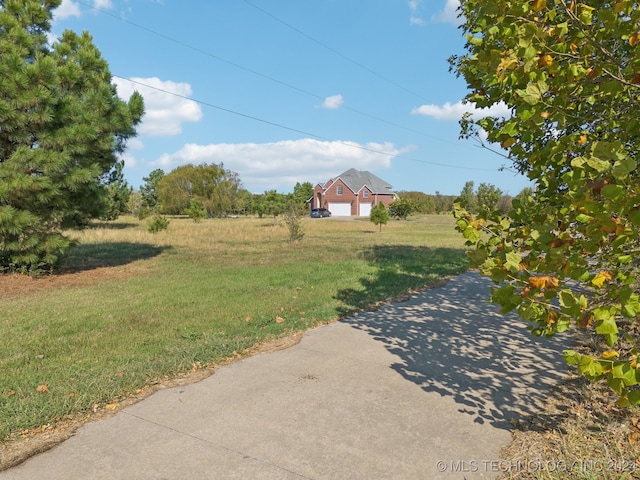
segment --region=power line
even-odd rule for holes
[[[181,46],[229,65],[236,68],[260,77],[316,99],[324,102],[325,97],[313,93],[301,88],[234,62],[192,45],[134,22],[127,20],[86,3],[84,1],[78,0],[79,4],[96,11],[102,14],[139,29],[163,39],[177,44]],[[393,122],[359,110],[346,105],[341,105],[344,109],[391,126],[434,140],[440,141],[446,143],[452,143],[424,132],[400,125]],[[284,22],[253,4],[245,0],[246,3],[270,16],[291,28],[327,49],[379,77],[414,95],[419,95],[412,92],[366,67],[334,50]]]
[[[262,123],[318,139],[323,141],[336,143],[361,150],[393,158],[403,159],[425,164],[466,170],[483,171],[496,171],[496,169],[486,169],[465,167],[428,161],[390,153],[370,148],[357,144],[338,140],[334,140],[315,134],[274,122],[226,108],[207,102],[173,92],[135,80],[112,74],[113,77],[141,86],[186,100],[191,101],[204,106]]]
[[[294,26],[286,22],[273,14],[249,1],[250,0],[244,0],[244,2],[254,8],[290,29],[336,55],[375,76],[401,89],[406,92],[419,98],[424,101],[429,101],[421,95],[392,80],[344,54],[320,41]]]

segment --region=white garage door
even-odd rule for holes
[[[351,207],[350,203],[329,203],[328,206],[329,211],[332,213],[332,216],[351,216]]]
[[[370,216],[371,208],[372,208],[371,203],[362,203],[364,204],[360,204],[360,216]]]

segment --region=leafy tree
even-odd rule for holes
[[[389,207],[389,212],[390,216],[399,219],[406,220],[408,217],[414,210],[413,202],[407,199],[400,197],[392,202]]]
[[[158,182],[165,176],[165,172],[161,169],[154,169],[147,177],[143,177],[144,184],[140,188],[140,192],[142,199],[142,205],[152,211],[156,211],[158,208]]]
[[[374,225],[378,225],[381,232],[382,224],[387,224],[390,218],[389,213],[384,203],[380,202],[372,208],[370,214],[370,220]]]
[[[459,197],[459,201],[471,212],[477,212],[477,208],[478,208],[476,195],[474,189],[474,181],[467,181],[462,189]]]
[[[135,134],[135,126],[140,120],[144,110],[142,97],[136,93],[126,102],[119,99],[107,65],[87,32],[79,35],[67,30],[52,48],[47,41],[53,11],[62,1],[4,0],[0,6],[0,270],[37,271],[54,267],[71,243],[61,232],[65,229],[81,226],[106,213],[109,196],[105,181],[125,147],[126,140]]]
[[[162,212],[169,214],[184,214],[189,207],[193,198],[197,199],[206,210],[209,216],[218,217],[227,215],[235,210],[241,184],[238,175],[234,172],[224,169],[223,165],[212,164],[188,165],[178,167],[158,180],[157,187],[158,199]]]
[[[184,212],[197,223],[201,221],[207,214],[206,210],[196,198],[192,198],[190,202],[190,206]]]
[[[638,264],[640,229],[640,182],[638,176],[640,73],[640,10],[635,0],[566,2],[559,0],[461,0],[467,54],[450,59],[453,70],[464,77],[471,91],[466,98],[481,108],[504,104],[512,113],[504,118],[488,117],[475,121],[468,117],[462,121],[462,135],[479,135],[483,129],[489,142],[501,145],[516,169],[533,181],[534,190],[515,199],[508,215],[487,215],[476,218],[458,205],[457,225],[473,248],[470,253],[471,261],[500,285],[492,291],[492,298],[505,312],[514,310],[529,323],[533,334],[551,336],[575,326],[599,336],[603,345],[588,355],[567,349],[564,358],[589,380],[606,379],[610,388],[619,395],[619,405],[640,404],[637,334],[635,328],[640,311]]]
[[[297,182],[294,188],[293,193],[293,201],[301,207],[306,208],[308,200],[314,196],[313,195],[314,190],[311,182],[305,182],[303,183]]]
[[[239,189],[236,195],[236,200],[234,206],[233,213],[246,215],[251,212],[252,194],[247,190],[243,188]]]
[[[479,212],[485,216],[490,214],[492,210],[496,209],[502,197],[502,191],[493,185],[485,183],[482,183],[478,185],[476,192],[476,199]]]
[[[456,197],[448,195],[443,195],[436,191],[435,198],[435,211],[439,214],[452,212],[454,203]]]
[[[435,213],[435,203],[434,199],[432,195],[428,195],[422,192],[410,191],[399,191],[398,194],[399,198],[410,203],[414,212],[427,214],[430,213]]]
[[[266,213],[266,204],[265,199],[263,194],[253,194],[251,198],[251,205],[250,209],[252,214],[257,214],[259,218],[263,218]]]
[[[127,204],[127,209],[130,214],[139,218],[144,218],[141,216],[142,204],[142,197],[139,191],[132,191]]]
[[[264,213],[273,216],[274,224],[275,225],[277,216],[282,214],[285,210],[286,204],[286,198],[283,194],[279,193],[275,190],[270,190],[265,192],[263,197],[264,205]]]

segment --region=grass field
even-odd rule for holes
[[[196,224],[189,219],[173,219],[168,230],[153,235],[146,230],[146,222],[124,217],[115,222],[96,224],[84,231],[69,233],[80,242],[70,253],[59,275],[36,279],[9,275],[0,278],[0,299],[3,305],[0,325],[0,442],[5,442],[28,430],[119,402],[148,385],[242,354],[256,344],[313,327],[436,283],[467,268],[462,239],[455,231],[453,217],[443,216],[412,217],[407,221],[392,221],[380,231],[366,219],[304,219],[305,236],[301,242],[290,245],[285,224],[267,218],[211,219]]]

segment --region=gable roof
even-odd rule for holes
[[[356,193],[366,186],[374,194],[389,194],[394,195],[389,184],[375,175],[367,171],[360,171],[353,168],[343,173],[332,181],[328,182],[326,186],[338,179],[340,179],[351,190]]]

